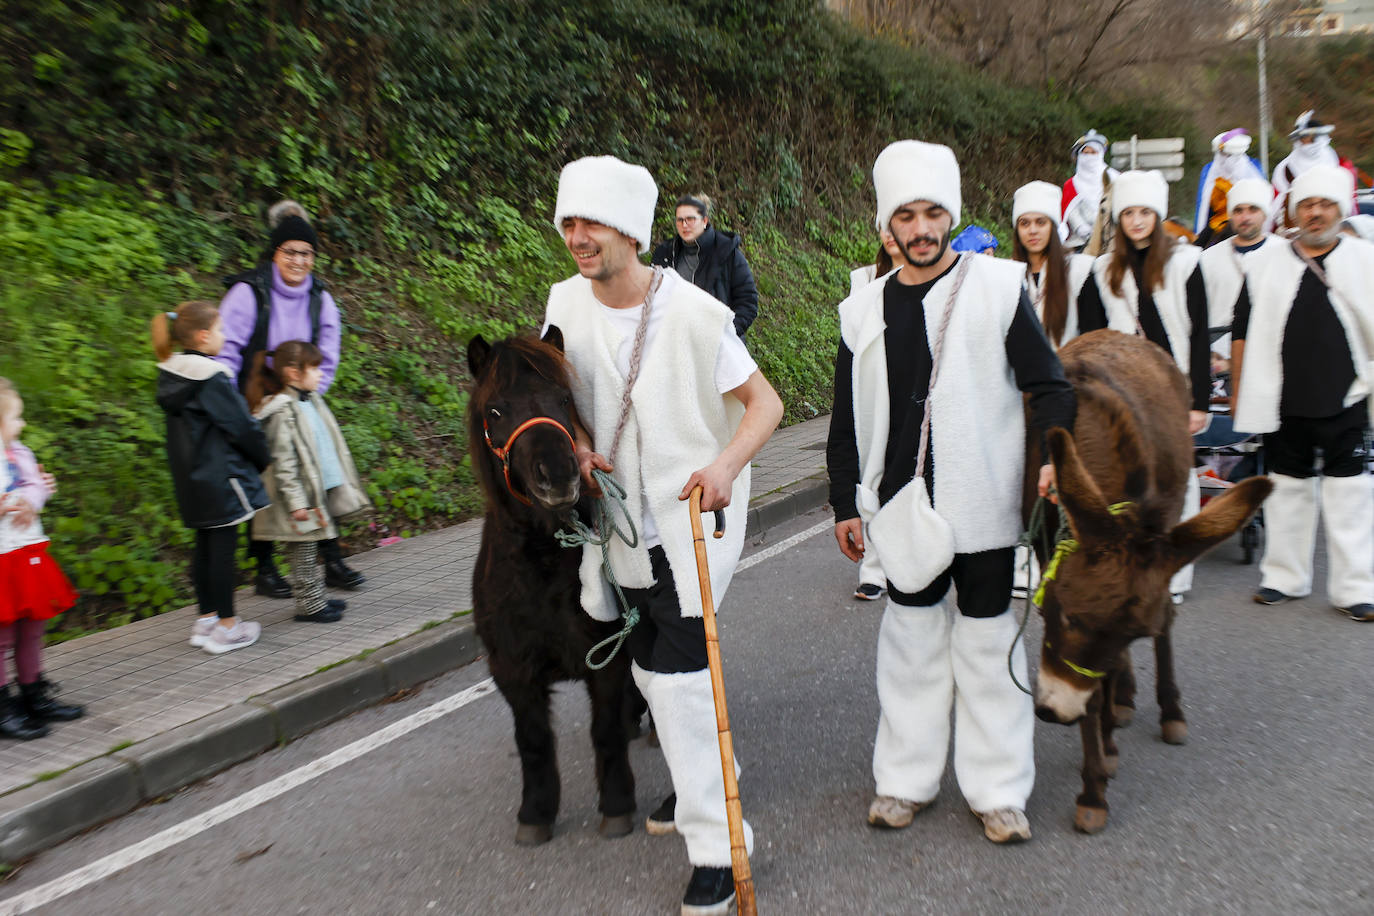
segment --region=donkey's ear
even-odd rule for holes
[[[542,337],[542,341],[551,345],[561,352],[564,352],[564,338],[561,329],[556,325],[550,324]]]
[[[479,333],[471,339],[467,348],[467,355],[470,372],[474,379],[479,377],[489,358],[492,347]]]
[[[1273,483],[1266,477],[1251,477],[1211,500],[1198,514],[1174,527],[1170,533],[1170,568],[1175,571],[1193,561],[1209,548],[1225,540],[1245,524],[1272,491]]]
[[[1060,504],[1066,512],[1077,538],[1084,543],[1114,539],[1119,533],[1120,528],[1117,520],[1111,513],[1099,488],[1081,462],[1071,435],[1063,428],[1057,427],[1050,430],[1047,437],[1051,459],[1055,468],[1057,490]]]

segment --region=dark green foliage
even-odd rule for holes
[[[537,324],[549,284],[572,271],[550,219],[559,167],[578,155],[612,153],[646,164],[667,198],[698,188],[718,198],[722,226],[741,231],[761,291],[761,313],[749,343],[796,420],[829,410],[836,304],[848,289],[848,269],[873,257],[869,167],[884,142],[909,135],[951,143],[962,158],[966,206],[999,231],[1013,187],[1034,177],[1063,180],[1069,142],[1089,123],[1110,126],[1071,105],[998,85],[935,58],[866,37],[809,0],[746,4],[723,0],[590,0],[584,3],[381,0],[134,2],[35,0],[0,20],[0,365],[28,399],[29,443],[62,483],[47,519],[57,554],[97,610],[146,616],[188,599],[181,558],[189,539],[175,515],[163,455],[146,321],[178,300],[221,296],[218,277],[245,267],[262,252],[266,205],[289,195],[316,215],[324,253],[316,269],[330,281],[345,312],[344,357],[330,397],[378,505],[380,524],[399,534],[468,517],[481,505],[465,460],[463,346],[473,332],[500,337]],[[371,546],[370,532],[353,531],[353,545]],[[671,230],[664,206],[660,237]]]

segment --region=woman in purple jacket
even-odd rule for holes
[[[261,264],[249,271],[225,280],[229,288],[219,307],[226,341],[216,359],[232,369],[241,392],[245,386],[254,355],[289,340],[310,340],[323,353],[321,394],[330,386],[339,362],[341,335],[340,312],[324,281],[312,274],[319,241],[304,209],[295,201],[283,200],[269,208],[270,239]],[[271,542],[250,540],[250,554],[257,564],[256,593],[277,598],[291,598],[291,589],[274,564]],[[320,543],[326,562],[326,584],[354,590],[363,584],[365,577],[344,563],[337,539]]]

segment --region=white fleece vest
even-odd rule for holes
[[[631,408],[616,456],[611,456],[615,478],[625,486],[627,512],[637,523],[644,511],[640,493],[644,493],[675,581],[683,617],[703,616],[688,504],[677,497],[692,472],[713,462],[732,438],[745,412],[740,400],[716,392],[714,370],[724,327],[733,325],[732,310],[695,286],[677,282],[652,303],[663,322],[646,352],[631,397]],[[626,385],[614,361],[622,337],[605,317],[588,279],[576,276],[552,286],[545,318],[563,332],[567,357],[574,370],[573,395],[582,421],[588,425],[597,449],[610,449]],[[718,610],[742,551],[750,491],[750,470],[747,466],[734,481],[723,539],[712,538],[710,517],[703,519],[714,603]],[[586,546],[581,567],[582,605],[597,620],[615,620],[621,611],[601,571],[601,548]],[[612,537],[609,554],[613,573],[623,587],[644,588],[654,584],[648,551],[642,542],[633,549]]]
[[[1005,340],[1015,314],[1024,281],[1024,265],[980,255],[964,255],[973,258],[945,337],[937,385],[931,396],[931,449],[935,470],[933,508],[952,526],[956,553],[971,553],[1014,545],[1021,531],[1020,510],[1025,443],[1023,400],[1006,357]],[[889,395],[882,293],[896,270],[863,288],[840,304],[841,335],[853,354],[852,384],[856,442],[859,450],[861,481],[856,494],[859,506],[876,506],[889,433]],[[932,287],[923,301],[928,343],[932,350],[954,275],[953,270]]]
[[[1188,311],[1186,283],[1200,261],[1201,249],[1188,244],[1176,244],[1165,267],[1163,287],[1152,291],[1152,298],[1169,339],[1172,355],[1186,378],[1190,375],[1190,336],[1192,325]],[[1133,272],[1127,269],[1122,276],[1120,297],[1112,292],[1106,274],[1111,254],[1100,255],[1094,262],[1093,271],[1106,312],[1109,328],[1130,335],[1138,335],[1138,289]]]
[[[1283,382],[1282,343],[1289,315],[1306,267],[1287,239],[1273,238],[1267,245],[1244,259],[1244,273],[1252,305],[1233,427],[1240,433],[1266,433],[1278,430]],[[1347,408],[1374,390],[1374,369],[1369,362],[1374,351],[1374,244],[1344,237],[1323,261],[1323,269],[1334,290],[1328,297],[1344,331],[1357,376],[1343,402]]]
[[[1073,253],[1066,255],[1067,302],[1068,306],[1063,334],[1055,349],[1060,348],[1071,341],[1081,333],[1077,310],[1077,304],[1082,288],[1091,274],[1094,260],[1091,256]],[[1026,283],[1037,317],[1044,327],[1044,307],[1043,298],[1039,298],[1031,282],[1028,265],[1026,277]]]
[[[1229,327],[1234,319],[1233,311],[1243,282],[1242,260],[1262,250],[1273,237],[1268,235],[1260,246],[1242,255],[1229,239],[1203,251],[1199,263],[1201,268],[1208,301],[1209,328]]]

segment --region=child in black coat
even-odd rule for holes
[[[236,578],[237,527],[270,503],[259,475],[270,463],[271,455],[264,433],[249,412],[228,368],[212,359],[225,342],[218,307],[205,301],[183,303],[176,312],[156,316],[151,323],[152,342],[159,361],[157,402],[167,414],[167,451],[180,512],[186,525],[197,531],[192,576],[200,612],[189,642],[215,655],[252,645],[260,637],[260,624],[239,619],[233,607]],[[173,355],[173,339],[185,349]]]

